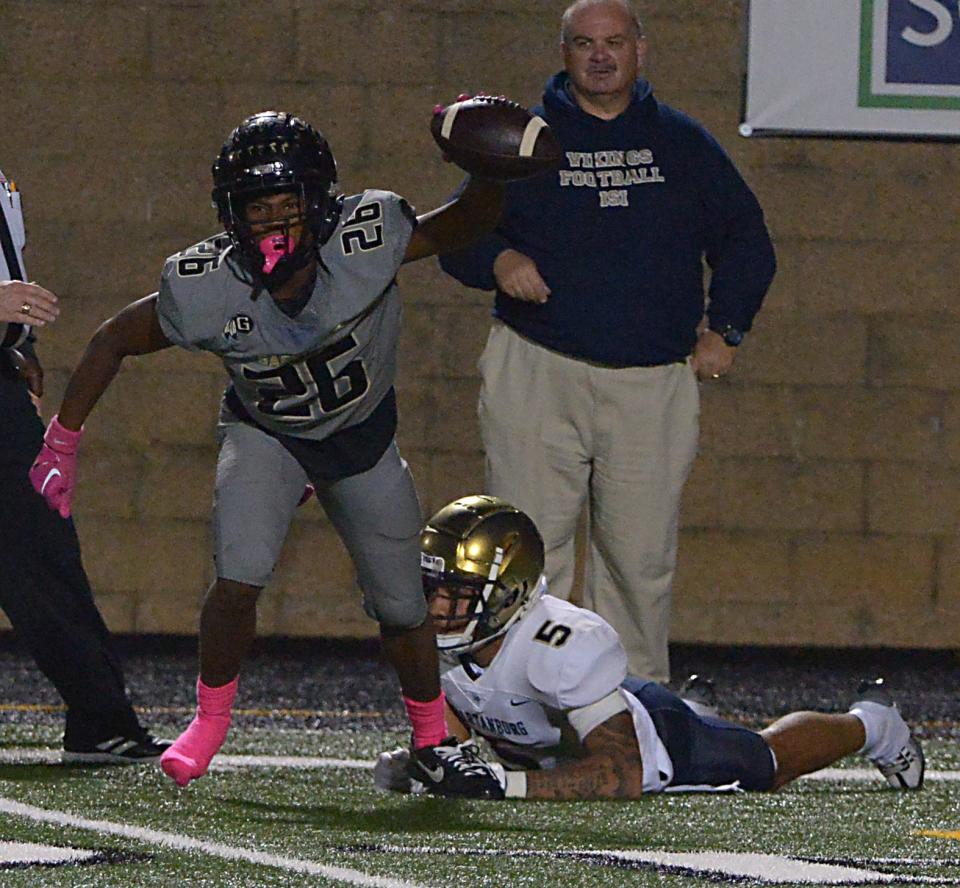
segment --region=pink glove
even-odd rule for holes
[[[35,461],[28,474],[34,489],[43,496],[50,508],[58,511],[62,518],[68,518],[71,513],[71,504],[76,478],[77,450],[83,430],[73,431],[64,428],[58,420],[58,416],[54,416],[45,432],[43,445]]]

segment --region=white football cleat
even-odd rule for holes
[[[899,790],[919,790],[923,786],[925,767],[925,760],[921,745],[912,733],[908,733],[907,741],[892,758],[870,758],[890,785]],[[894,718],[902,720],[897,706],[887,689],[882,678],[871,680],[863,680],[858,687],[856,701],[851,708],[856,708],[859,702],[869,702],[893,709]]]

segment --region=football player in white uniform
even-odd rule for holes
[[[403,263],[459,247],[493,227],[502,206],[502,184],[476,179],[459,198],[419,218],[399,195],[374,189],[347,198],[337,194],[335,160],[323,135],[301,119],[281,112],[264,112],[246,119],[226,140],[213,167],[213,198],[226,231],[169,258],[164,266],[159,292],[131,304],[99,328],[75,371],[30,474],[35,488],[63,515],[69,515],[82,424],[127,357],[175,346],[216,353],[231,377],[220,412],[220,444],[213,517],[217,577],[204,602],[200,624],[200,669],[196,718],[161,759],[163,770],[181,786],[203,775],[227,734],[241,663],[255,635],[257,598],[273,571],[292,517],[305,491],[315,491],[354,560],[367,614],[378,621],[386,654],[397,671],[413,729],[415,754],[453,790],[476,777],[455,754],[440,761],[433,751],[446,734],[433,627],[428,620],[419,569],[420,508],[409,469],[396,448],[394,384],[400,305],[395,276]]]
[[[440,750],[457,750],[487,782],[473,781],[464,794],[482,798],[585,799],[635,799],[646,793],[678,791],[771,790],[856,752],[866,754],[895,788],[919,789],[923,783],[924,754],[880,680],[862,683],[849,713],[795,712],[758,733],[718,718],[700,717],[677,696],[655,682],[626,674],[626,654],[614,629],[595,613],[548,595],[543,576],[543,543],[530,517],[497,498],[473,495],[451,503],[430,519],[422,536],[422,574],[442,654],[451,659],[442,677],[451,736]],[[379,789],[452,795],[420,762],[401,749],[379,755],[374,779]],[[485,763],[470,740],[473,734],[486,738],[500,761]]]

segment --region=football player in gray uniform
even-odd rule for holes
[[[462,794],[480,798],[587,799],[636,799],[646,792],[772,790],[854,753],[866,754],[892,786],[901,789],[921,789],[924,772],[924,754],[880,680],[862,683],[848,713],[794,712],[759,733],[721,719],[699,716],[677,696],[655,682],[626,674],[627,656],[614,629],[595,613],[548,595],[543,575],[544,551],[539,532],[527,515],[494,496],[470,496],[451,503],[431,518],[422,536],[422,573],[440,649],[450,659],[441,678],[452,736],[438,750],[440,757],[453,750],[487,778],[471,782]],[[375,769],[375,784],[384,790],[456,795],[405,749],[381,753]],[[481,758],[470,735],[485,737],[500,761],[489,764]]]
[[[397,672],[412,726],[415,753],[453,788],[476,778],[454,755],[440,763],[433,751],[446,734],[433,626],[428,622],[419,569],[420,509],[411,474],[397,449],[394,383],[401,304],[395,278],[401,264],[453,249],[491,229],[502,206],[502,184],[476,179],[460,198],[418,218],[403,197],[375,189],[347,197],[337,194],[335,161],[323,134],[296,116],[270,111],[251,116],[230,134],[213,166],[213,198],[226,231],[167,259],[158,292],[133,303],[99,327],[75,371],[30,475],[52,508],[69,513],[82,424],[128,355],[144,355],[173,345],[217,354],[230,376],[218,423],[220,442],[213,516],[216,576],[201,610],[197,716],[160,761],[164,771],[181,786],[203,775],[227,734],[241,663],[255,636],[257,597],[272,574],[295,509],[311,485],[353,558],[368,614],[379,622],[384,650]]]

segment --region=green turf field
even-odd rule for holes
[[[0,746],[0,841],[81,849],[89,855],[85,862],[67,865],[4,864],[0,877],[3,888],[46,886],[211,886],[450,886],[706,886],[718,884],[960,884],[960,833],[956,839],[918,835],[923,830],[960,832],[960,754],[955,743],[933,740],[926,742],[931,779],[922,793],[889,792],[880,778],[864,780],[862,770],[848,771],[856,779],[810,780],[775,795],[662,796],[631,803],[544,803],[466,802],[388,796],[374,791],[370,768],[345,766],[342,760],[369,762],[380,748],[403,743],[403,736],[370,731],[236,730],[225,749],[227,764],[184,790],[177,789],[156,767],[67,767],[36,762],[56,755],[58,732],[51,726],[5,725]],[[293,760],[273,767],[255,757],[290,756]],[[711,856],[710,851],[767,857]]]

